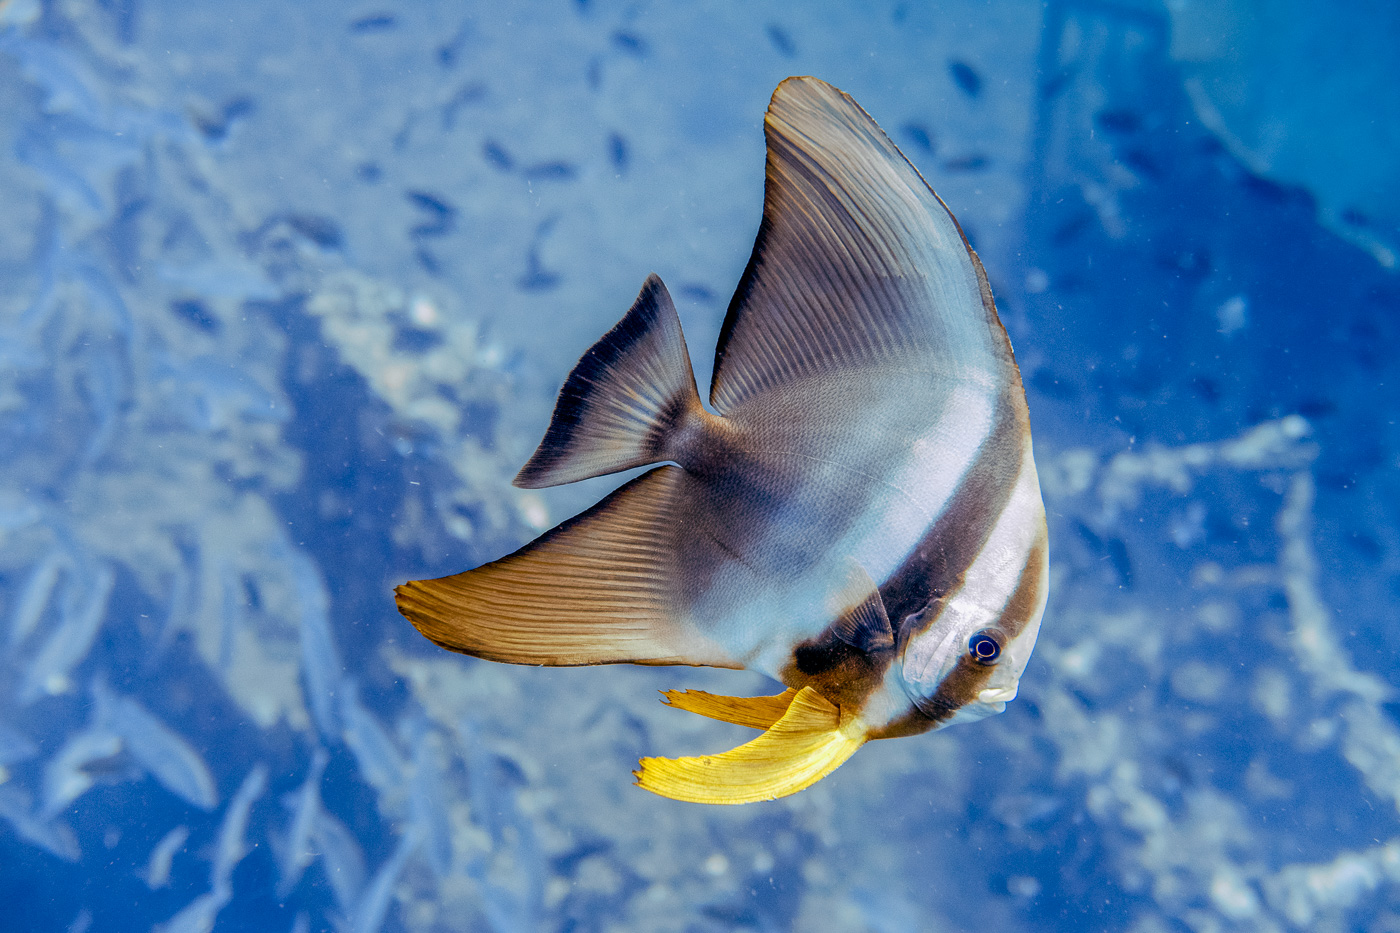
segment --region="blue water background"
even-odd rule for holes
[[[513,931],[1400,930],[1400,727],[1395,700],[1400,594],[1400,95],[1400,19],[1391,3],[1136,2],[626,3],[178,3],[167,0],[0,1],[0,930]],[[756,674],[680,669],[523,670],[447,655],[426,644],[393,610],[392,586],[496,558],[606,492],[615,478],[537,494],[511,488],[572,362],[621,315],[650,271],[675,293],[703,386],[728,297],[746,261],[762,208],[762,108],[787,74],[815,74],[849,91],[880,121],[958,216],[984,261],[1024,374],[1052,534],[1052,593],[1039,648],[1007,713],[972,727],[870,746],[817,787],[775,803],[717,810],[655,798],[629,785],[639,755],[715,752],[743,741],[743,730],[663,708],[657,688],[759,693],[772,687]]]

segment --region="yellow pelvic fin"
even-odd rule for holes
[[[703,691],[662,691],[667,705],[713,719],[758,729],[768,729],[778,722],[787,711],[797,691],[790,688],[781,694],[774,696],[750,697],[734,697],[711,694]]]
[[[866,726],[858,716],[843,715],[840,709],[808,686],[797,692],[784,715],[758,738],[722,754],[675,759],[643,758],[635,774],[638,786],[659,795],[679,800],[713,804],[740,804],[788,796],[810,786],[844,763],[867,740]]]

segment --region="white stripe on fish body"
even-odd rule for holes
[[[988,696],[988,691],[997,691],[999,695],[994,698],[1003,705],[1016,697],[1020,678],[1026,668],[1036,644],[1041,623],[1048,600],[1049,584],[1048,540],[1043,529],[1043,510],[1042,506],[1042,534],[1037,552],[1033,552],[1031,560],[1039,559],[1036,581],[1036,602],[1024,626],[1003,652],[1002,663],[1006,669],[995,671],[982,695],[984,702],[994,699]]]
[[[749,540],[741,561],[727,561],[689,608],[688,619],[697,629],[711,633],[748,666],[775,677],[791,660],[791,646],[820,633],[849,606],[834,604],[855,561],[873,579],[883,581],[899,568],[946,510],[993,429],[997,398],[986,377],[939,384],[927,373],[903,371],[841,389],[854,416],[845,424],[827,425],[822,437],[780,438],[774,449],[744,452],[778,475],[778,503],[762,524],[747,516],[734,522],[745,527]],[[795,392],[762,420],[782,422],[784,409],[801,401]],[[757,471],[749,462],[738,467],[747,475]]]
[[[958,384],[950,395],[943,417],[928,432],[912,442],[895,475],[877,490],[867,510],[867,520],[839,543],[836,549],[850,554],[876,581],[884,581],[904,562],[945,511],[993,428],[994,399],[986,390]]]
[[[930,697],[966,651],[971,635],[996,623],[1008,606],[1032,560],[1040,560],[1038,608],[1003,649],[1003,655],[978,705],[985,709],[962,708],[957,719],[964,720],[1001,712],[1007,700],[1014,698],[1016,685],[1033,648],[1045,599],[1046,554],[1043,546],[1045,522],[1037,475],[1027,438],[1020,471],[1011,495],[985,543],[965,573],[961,587],[950,595],[927,630],[915,636],[905,649],[901,674],[911,693],[920,697]]]

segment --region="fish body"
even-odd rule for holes
[[[691,692],[667,694],[672,706],[766,730],[758,739],[721,756],[643,760],[637,783],[665,796],[711,803],[737,803],[782,796],[818,781],[869,739],[912,734],[1001,711],[1013,696],[1036,639],[1047,592],[1047,537],[1023,387],[982,266],[951,213],[870,117],[847,95],[815,78],[790,78],[775,91],[765,122],[768,156],[764,220],[720,334],[708,407],[700,401],[676,310],[660,278],[650,276],[629,313],[583,357],[562,388],[550,428],[515,483],[532,489],[664,462],[510,556],[462,574],[398,587],[398,607],[424,634],[445,648],[504,662],[556,665],[619,663],[702,665],[760,670],[790,688],[775,698],[734,698]]]

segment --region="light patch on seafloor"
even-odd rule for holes
[[[232,888],[234,866],[290,825],[263,795],[265,775],[283,790],[309,777],[248,768],[267,745],[306,758],[326,744],[341,799],[307,808],[289,863],[307,869],[296,931],[336,914],[361,931],[397,912],[407,931],[536,929],[606,919],[620,928],[685,931],[702,910],[716,923],[850,933],[967,926],[939,915],[940,903],[969,905],[987,929],[1033,922],[1083,872],[1129,903],[1135,931],[1353,929],[1400,884],[1400,845],[1370,802],[1400,805],[1400,744],[1378,676],[1360,668],[1326,602],[1313,528],[1318,490],[1306,421],[1287,417],[1212,443],[1055,451],[1056,436],[1039,437],[1042,483],[1056,526],[1052,555],[1072,550],[1075,524],[1108,537],[1149,529],[1135,556],[1176,589],[1104,584],[1056,557],[1046,634],[1018,705],[986,729],[872,746],[823,784],[782,803],[720,813],[645,799],[627,783],[638,754],[732,746],[736,728],[665,710],[650,689],[682,683],[738,692],[765,687],[755,675],[683,670],[534,671],[435,655],[398,641],[366,661],[362,706],[337,697],[341,673],[297,631],[327,594],[322,577],[288,569],[321,543],[292,540],[277,504],[302,493],[302,461],[283,435],[295,415],[279,384],[317,344],[286,329],[302,312],[260,307],[273,296],[305,296],[323,340],[378,399],[356,414],[402,455],[451,475],[395,492],[393,542],[428,553],[439,526],[476,546],[492,531],[512,541],[548,526],[553,501],[507,487],[550,400],[514,381],[520,320],[560,320],[566,335],[532,329],[536,351],[575,356],[622,311],[593,300],[655,261],[721,292],[741,270],[761,194],[761,102],[782,70],[827,66],[874,111],[939,123],[948,152],[994,149],[987,172],[915,154],[978,238],[994,277],[1017,238],[1039,6],[979,8],[976,28],[906,3],[893,12],[937,27],[919,33],[855,10],[832,36],[818,9],[733,12],[733,58],[716,68],[647,8],[614,23],[605,4],[563,5],[523,28],[571,16],[560,54],[527,61],[547,76],[459,123],[454,137],[408,140],[415,171],[471,198],[461,213],[505,220],[501,237],[474,237],[465,277],[367,273],[356,264],[414,243],[380,218],[391,184],[318,188],[283,160],[237,151],[242,130],[284,135],[287,148],[368,160],[383,119],[335,136],[325,98],[296,134],[275,118],[308,54],[258,16],[302,14],[296,5],[249,6],[246,34],[216,21],[217,55],[170,55],[173,92],[154,76],[166,55],[113,33],[125,5],[0,0],[0,39],[25,61],[0,75],[33,144],[6,201],[25,232],[0,274],[18,283],[0,316],[0,413],[65,427],[5,458],[0,504],[0,573],[9,638],[0,679],[7,691],[48,644],[52,659],[20,721],[0,769],[5,845],[100,873],[138,835],[130,812],[99,811],[112,825],[68,827],[74,794],[140,773],[102,734],[82,756],[55,755],[83,734],[91,671],[112,673],[105,640],[137,634],[153,668],[140,681],[167,725],[199,744],[225,793],[249,776],[223,821],[146,805],[165,790],[203,801],[170,772],[140,791],[147,884],[183,883],[195,862],[214,863],[208,886],[170,928],[209,927],[234,896],[250,917],[256,892]],[[486,16],[437,49],[443,30],[402,28],[430,11],[405,8],[313,54],[365,68],[423,60],[419,95],[389,115],[419,133],[442,106],[512,53],[503,27]],[[610,121],[631,135],[633,184],[577,188],[551,205],[543,182],[484,186],[468,150],[497,130],[517,152],[567,138],[570,157]],[[1369,841],[1315,839],[1304,861],[1275,813],[1309,790],[1294,762],[1315,755],[1342,775],[1327,805],[1366,817]],[[293,245],[285,255],[244,243],[271,215],[322,199],[375,220],[347,225],[344,252]],[[217,95],[188,87],[223,69],[252,91],[276,76],[259,117],[206,144],[183,114],[188,93],[215,114]],[[1239,711],[1260,717],[1240,789],[1192,767],[1215,743],[1197,741]],[[1115,165],[1075,182],[1109,234],[1132,233],[1129,191],[1147,188],[1130,170]],[[1265,508],[1237,562],[1208,547],[1211,522],[1240,504],[1213,484],[1225,476]],[[959,95],[937,68],[906,69],[955,52],[978,64],[1003,50],[997,14],[1014,26],[1013,55],[976,95]],[[562,209],[560,229],[535,257],[568,283],[544,298],[518,299],[519,245],[539,242],[538,212]],[[265,729],[266,745],[206,745],[220,684],[236,706],[240,737]],[[1243,293],[1204,311],[1235,344],[1257,338]],[[1067,25],[1058,64],[1078,69],[1103,37],[1088,16]],[[1061,863],[1042,826],[1101,842],[1091,868]],[[1037,861],[998,883],[1005,865],[949,864],[992,841]],[[190,674],[169,675],[182,640],[208,671],[211,697],[189,698]],[[394,610],[385,599],[335,629],[381,639]],[[144,35],[175,36],[204,14],[192,7],[177,17],[139,15]],[[925,879],[985,873],[988,889],[937,891]],[[717,331],[723,308],[711,294],[681,312]],[[1030,294],[1070,285],[1059,267],[1025,273]],[[674,77],[675,83],[638,80],[643,47]],[[505,404],[512,413],[491,447],[481,424]],[[53,634],[92,634],[92,653],[64,650]],[[313,723],[302,678],[328,686]],[[604,105],[579,108],[594,63]],[[703,107],[676,105],[681,86],[704,87]],[[585,177],[619,179],[621,167],[580,163]],[[706,117],[752,103],[727,131]],[[699,200],[747,183],[749,201]],[[345,814],[346,797],[387,814]],[[453,76],[432,54],[472,62]],[[867,45],[885,50],[867,64],[848,53]],[[774,890],[791,916],[764,914]],[[135,267],[115,258],[130,235]],[[62,160],[68,144],[99,158]],[[353,713],[349,743],[334,711]]]
[[[1179,711],[1175,726],[1156,719],[1168,714],[1144,693],[1114,708],[1089,709],[1080,693],[1095,690],[1106,664],[1118,671],[1128,659],[1151,680],[1169,683],[1173,694],[1203,710],[1235,703],[1251,703],[1284,734],[1320,751],[1340,739],[1345,757],[1365,783],[1379,790],[1400,761],[1394,726],[1376,712],[1379,699],[1336,651],[1337,640],[1317,592],[1307,517],[1311,508],[1309,468],[1316,451],[1301,417],[1265,423],[1225,441],[1127,451],[1105,459],[1077,449],[1044,458],[1049,506],[1094,521],[1129,522],[1150,489],[1200,502],[1197,486],[1213,473],[1245,472],[1260,476],[1266,496],[1281,488],[1279,560],[1272,564],[1196,564],[1188,584],[1200,592],[1199,606],[1183,619],[1140,601],[1115,612],[1075,601],[1054,606],[1056,619],[1040,649],[1052,676],[1031,686],[1045,734],[1053,743],[1055,784],[1088,781],[1083,804],[1101,827],[1126,830],[1128,843],[1114,857],[1114,874],[1146,884],[1155,906],[1134,921],[1143,930],[1188,916],[1261,932],[1347,912],[1378,887],[1393,883],[1389,848],[1338,853],[1333,863],[1268,866],[1248,856],[1271,838],[1251,807],[1207,784],[1182,785],[1180,803],[1169,805],[1155,779],[1159,757],[1176,735],[1208,732],[1218,726],[1208,714]],[[387,659],[435,720],[444,724],[529,702],[522,677],[513,670],[450,659],[423,660],[392,654]],[[1238,599],[1261,588],[1282,590],[1296,625],[1291,667],[1267,666],[1238,684],[1227,667],[1199,658],[1178,659],[1184,640],[1225,636],[1250,623]],[[737,863],[731,853],[699,857],[679,858],[667,869],[659,855],[651,870],[672,894],[665,898],[636,897],[629,908],[646,918],[696,878],[724,879]],[[815,832],[835,835],[845,819],[823,784],[789,802]],[[813,862],[803,871],[824,877],[824,897],[804,893],[801,917],[855,903],[839,892],[862,885],[860,871],[831,876]],[[1321,689],[1353,697],[1343,721],[1297,719],[1299,694]],[[1284,800],[1295,788],[1258,758],[1248,768],[1244,786],[1260,800]],[[595,817],[550,805],[537,814],[557,831],[586,834]],[[898,750],[915,770],[949,760],[946,744],[902,745]],[[688,811],[666,812],[669,837],[692,838]],[[519,759],[549,786],[558,786],[551,764],[530,756]],[[563,878],[545,881],[546,903],[563,905],[569,895]],[[1033,877],[1006,882],[1013,896],[1033,899],[1039,889]],[[586,868],[588,877],[603,885],[616,869],[605,862]],[[556,717],[540,741],[564,742],[565,723]],[[625,701],[618,695],[590,693],[589,710]],[[681,721],[691,733],[729,728],[714,723]],[[751,858],[770,866],[772,855],[757,851]],[[1281,473],[1293,478],[1281,486],[1272,479]],[[857,774],[863,766],[859,757],[847,767]]]
[[[442,462],[456,474],[457,487],[439,491],[434,501],[445,529],[463,541],[483,532],[509,529],[517,520],[538,530],[548,521],[542,500],[525,500],[514,517],[503,506],[512,493],[509,484],[517,451],[512,444],[490,444],[473,424],[462,423],[464,405],[474,400],[500,411],[508,400],[505,383],[499,372],[500,348],[482,339],[477,318],[443,311],[440,303],[348,270],[327,275],[307,303],[307,310],[320,321],[323,337],[406,425],[427,426],[444,452]],[[411,319],[416,327],[437,337],[434,345],[420,350],[399,349],[394,318]],[[478,528],[462,514],[465,509],[484,517],[490,528]]]
[[[1400,19],[1390,3],[1341,5],[1331,15],[1315,20],[1299,14],[1312,8],[1300,0],[1260,3],[1249,0],[1168,0],[1172,56],[1183,70],[1183,85],[1199,119],[1254,173],[1282,184],[1303,186],[1318,201],[1320,220],[1371,254],[1383,268],[1395,269],[1400,248],[1400,220],[1393,195],[1400,180],[1396,135],[1388,131],[1400,113],[1394,95],[1372,95],[1369,88],[1394,85],[1398,74],[1391,41]],[[1348,97],[1366,101],[1358,108],[1339,105]]]
[[[1245,295],[1234,295],[1223,302],[1215,309],[1219,332],[1226,336],[1231,336],[1245,327],[1248,322],[1248,303]]]
[[[517,506],[525,523],[537,532],[546,530],[550,525],[550,518],[548,509],[541,497],[532,493],[522,493],[517,500]]]
[[[1188,661],[1177,668],[1172,674],[1170,680],[1173,691],[1182,698],[1193,702],[1208,703],[1217,700],[1224,691],[1229,681],[1229,675],[1222,667],[1197,661]]]
[[[1075,646],[1057,647],[1053,634],[1043,649],[1062,683],[1053,683],[1039,701],[1059,750],[1060,773],[1090,776],[1087,804],[1096,818],[1131,830],[1141,841],[1122,855],[1121,871],[1147,873],[1161,917],[1139,916],[1139,927],[1189,914],[1198,927],[1210,912],[1219,916],[1214,922],[1258,931],[1276,931],[1285,923],[1307,928],[1326,916],[1337,922],[1380,885],[1400,882],[1400,842],[1338,853],[1331,863],[1286,865],[1272,869],[1239,854],[1259,846],[1266,831],[1249,810],[1209,786],[1184,791],[1185,811],[1169,808],[1142,781],[1152,755],[1154,726],[1139,712],[1090,714],[1072,694],[1072,685],[1089,677],[1118,630],[1112,615],[1079,615]],[[1266,488],[1274,471],[1287,472],[1275,525],[1279,540],[1277,565],[1264,572],[1246,567],[1243,576],[1222,568],[1197,577],[1197,587],[1243,591],[1262,585],[1280,589],[1288,602],[1293,670],[1261,667],[1246,686],[1253,705],[1283,732],[1296,734],[1301,746],[1320,751],[1339,741],[1341,755],[1372,793],[1400,801],[1400,731],[1381,707],[1389,694],[1372,675],[1356,670],[1344,653],[1319,590],[1311,532],[1314,485],[1309,467],[1317,452],[1302,418],[1293,416],[1260,425],[1229,441],[1120,453],[1094,474],[1098,514],[1119,522],[1138,506],[1145,488],[1156,487],[1191,496],[1197,479],[1213,469],[1259,472]],[[1220,666],[1191,658],[1165,672],[1175,694],[1194,703],[1211,704],[1228,694],[1232,677]],[[1232,630],[1239,611],[1219,593],[1197,611],[1198,624],[1211,633]],[[1303,680],[1310,695],[1341,703],[1340,716],[1298,721],[1294,678]],[[1255,760],[1245,782],[1253,793],[1269,800],[1291,793],[1291,787]],[[1187,731],[1212,725],[1193,714],[1181,720]]]

